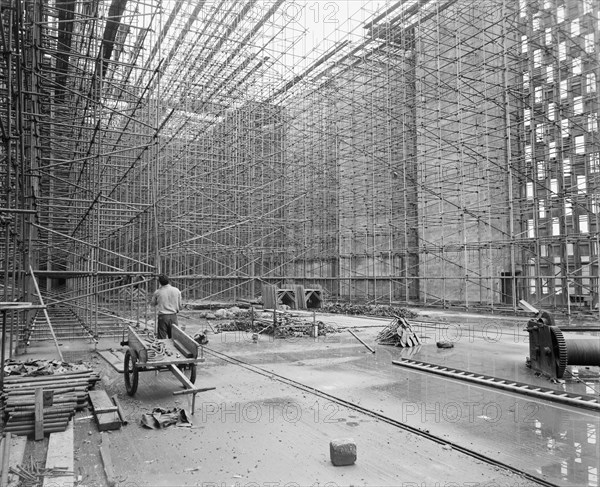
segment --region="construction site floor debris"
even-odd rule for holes
[[[421,346],[406,348],[377,345],[374,337],[390,320],[326,315],[317,318],[347,328],[376,350],[372,353],[348,332],[316,337],[294,337],[281,339],[261,335],[256,342],[250,333],[227,332],[209,335],[208,348],[273,373],[270,378],[211,355],[198,371],[196,385],[218,387],[198,396],[191,426],[152,430],[141,427],[141,417],[155,408],[189,407],[187,399],[171,395],[179,385],[171,374],[140,374],[140,386],[134,398],[126,395],[122,376],[97,354],[92,358],[108,394],[117,394],[130,424],[110,433],[112,456],[117,481],[138,486],[211,485],[374,485],[381,486],[489,483],[500,485],[537,485],[531,480],[455,450],[450,445],[460,445],[552,484],[598,486],[600,417],[596,413],[394,367],[391,360],[409,358],[540,385],[552,385],[546,378],[536,376],[524,363],[529,350],[522,320],[454,315],[442,322],[436,317],[420,325],[410,321],[423,342]],[[83,415],[75,420],[75,444],[79,446],[76,470],[91,485],[102,485],[99,458],[92,450],[97,433],[92,419]],[[432,441],[347,406],[276,379],[281,376],[441,438],[441,443]],[[350,436],[357,443],[358,459],[351,467],[334,467],[329,460],[329,441]],[[598,367],[580,368],[577,380],[570,378],[554,387],[598,394]],[[64,350],[74,355],[93,344],[67,343]],[[206,324],[188,318],[188,332],[202,331]],[[454,349],[437,349],[437,340],[452,340]],[[98,344],[98,350],[119,347],[113,340]]]

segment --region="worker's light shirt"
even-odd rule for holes
[[[166,284],[155,291],[152,298],[152,303],[156,308],[158,314],[174,314],[179,312],[182,308],[182,300],[181,293],[178,288],[174,287],[169,284]]]

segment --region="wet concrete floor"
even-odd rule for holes
[[[190,407],[189,400],[171,393],[182,388],[170,373],[142,372],[137,395],[126,396],[122,376],[93,353],[93,345],[71,342],[62,344],[66,357],[88,357],[101,372],[103,389],[119,396],[131,423],[110,435],[115,472],[120,485],[139,486],[202,485],[206,487],[305,485],[317,486],[366,485],[382,486],[479,485],[537,485],[519,476],[398,428],[334,401],[330,401],[207,354],[207,363],[200,365],[196,386],[217,386],[216,390],[198,394],[191,428],[174,427],[157,431],[140,427],[140,416],[156,407]],[[346,331],[315,339],[306,337],[275,339],[262,335],[255,344],[250,334],[230,332],[210,335],[209,349],[221,352],[432,434],[448,442],[471,449],[554,484],[569,486],[598,486],[600,416],[596,412],[490,389],[482,386],[447,379],[393,365],[392,361],[404,357],[544,386],[599,395],[598,367],[578,368],[578,381],[569,378],[562,384],[553,384],[525,367],[529,339],[522,329],[526,320],[470,315],[418,317],[422,324],[412,321],[424,344],[410,349],[376,345],[375,336],[390,320],[327,315],[314,317],[333,325],[349,327],[377,352],[373,354]],[[98,436],[89,413],[78,413],[76,420],[76,456],[89,485],[106,485],[97,451]],[[351,436],[358,445],[358,460],[352,467],[333,467],[329,460],[329,440]],[[191,335],[207,326],[188,312],[188,331]],[[454,341],[454,349],[438,349],[434,343],[441,339]],[[116,339],[102,341],[96,349],[120,348]],[[43,349],[30,348],[31,355],[43,355]]]
[[[525,359],[529,354],[528,335],[523,330],[525,321],[483,316],[450,318],[445,324],[413,323],[415,330],[423,339],[423,345],[409,349],[377,345],[374,339],[381,328],[374,327],[379,320],[329,316],[316,317],[343,326],[359,326],[358,336],[376,350],[373,354],[348,333],[333,334],[319,339],[299,338],[281,340],[261,339],[255,345],[245,334],[216,336],[209,346],[284,376],[413,426],[560,485],[598,485],[599,449],[597,439],[600,420],[597,412],[505,392],[441,377],[392,365],[392,361],[403,357],[547,387],[599,396],[598,367],[568,367],[569,372],[578,371],[578,380],[567,378],[564,383],[554,384],[525,367]],[[438,349],[435,344],[437,340],[451,340],[455,346],[451,349]],[[334,407],[330,413],[335,417]]]

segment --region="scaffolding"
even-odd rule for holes
[[[0,72],[1,160],[0,246],[3,301],[35,301],[32,276],[37,277],[48,308],[69,308],[91,337],[113,332],[117,320],[141,321],[151,318],[147,305],[156,274],[166,272],[190,300],[232,301],[257,298],[263,283],[323,289],[325,298],[377,303],[516,310],[521,298],[541,307],[598,312],[598,284],[600,142],[598,134],[599,6],[591,0],[392,0],[371,11],[369,2],[342,23],[340,5],[284,1],[98,0],[1,0],[2,66]],[[12,316],[23,340],[32,332],[33,311]],[[318,44],[311,43],[309,24],[337,27]]]

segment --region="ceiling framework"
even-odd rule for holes
[[[370,302],[515,309],[522,298],[541,306],[594,310],[598,303],[598,153],[598,4],[584,0],[552,1],[387,1],[378,11],[361,10],[344,23],[334,1],[302,12],[286,1],[1,0],[2,67],[0,73],[1,168],[0,209],[3,301],[32,299],[34,275],[50,303],[70,306],[97,335],[99,323],[115,314],[137,320],[146,313],[145,294],[155,288],[151,277],[162,271],[173,277],[188,299],[248,299],[260,295],[262,283],[322,286],[328,298]],[[338,28],[315,49],[310,42],[309,25],[330,23]]]

